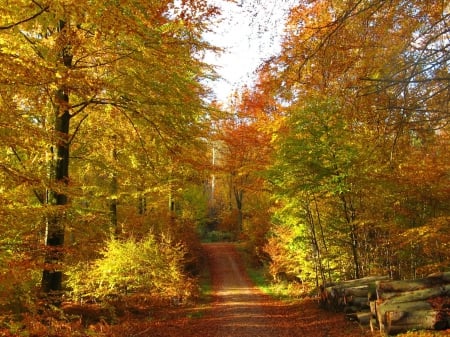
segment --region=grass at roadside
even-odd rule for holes
[[[266,276],[267,274],[263,268],[257,268],[247,265],[247,272],[254,284],[263,292],[271,297],[283,300],[292,300],[302,298],[305,294],[305,290],[303,286],[299,284],[292,283],[286,282],[273,282],[269,280]]]
[[[210,272],[208,268],[204,268],[201,273],[199,277],[200,298],[200,302],[204,303],[206,302],[210,302],[212,299],[213,294],[212,281]]]
[[[201,269],[199,276],[198,274],[198,279],[199,295],[198,300],[199,304],[207,304],[213,301],[213,296],[212,277],[209,264],[206,261],[206,259],[204,259]]]
[[[270,277],[265,267],[258,267],[251,263],[251,259],[248,252],[245,248],[245,245],[237,245],[238,248],[244,260],[247,273],[254,284],[264,293],[274,298],[285,300],[292,300],[300,298],[306,295],[305,291],[306,291],[305,287],[301,284],[285,282],[273,282]]]
[[[255,285],[262,291],[266,294],[269,295],[273,296],[274,294],[272,290],[273,286],[269,280],[267,278],[263,269],[262,268],[258,268],[252,267],[247,264],[246,266],[247,272],[250,278]]]

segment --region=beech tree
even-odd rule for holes
[[[263,114],[256,95],[252,98],[249,92],[243,92],[236,100],[225,119],[217,123],[217,131],[214,139],[216,155],[215,171],[218,185],[222,193],[221,197],[223,201],[222,220],[223,226],[234,233],[244,236],[252,241],[258,241],[256,233],[261,232],[258,226],[265,227],[267,214],[264,214],[263,205],[267,205],[268,196],[264,195],[263,172],[267,166],[270,159],[270,136],[263,130]]]
[[[16,0],[1,8],[0,39],[2,58],[0,81],[3,95],[1,105],[3,127],[9,124],[18,125],[11,131],[20,137],[14,140],[2,134],[2,151],[6,151],[1,172],[10,178],[29,181],[33,175],[24,174],[32,170],[33,164],[41,163],[31,190],[39,201],[45,220],[45,265],[42,278],[43,292],[61,291],[63,252],[65,230],[78,177],[70,178],[70,149],[85,126],[92,130],[106,126],[102,122],[119,115],[122,123],[129,123],[144,148],[150,139],[158,139],[165,151],[176,153],[180,145],[198,134],[200,117],[206,109],[203,98],[207,93],[198,80],[211,71],[198,57],[201,50],[209,47],[200,36],[214,10],[201,1],[177,3],[170,1],[155,2],[142,1],[111,3],[92,1],[65,2],[51,1],[26,3]],[[118,190],[119,174],[112,169],[110,179],[110,221],[114,223],[115,194]],[[113,163],[119,160],[113,144],[108,155]],[[95,124],[85,122],[94,114],[100,116]],[[120,129],[117,136],[111,133],[108,143],[128,130]],[[24,126],[30,129],[27,133],[20,133]]]

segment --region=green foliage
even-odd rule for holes
[[[208,197],[205,192],[203,186],[190,186],[183,191],[181,202],[181,218],[191,222],[195,222],[197,231],[201,236],[207,230],[208,216]]]
[[[106,247],[101,253],[101,257],[91,263],[83,263],[68,271],[67,285],[71,290],[71,296],[75,299],[105,299],[119,297],[132,293],[141,292],[160,297],[188,297],[192,290],[192,282],[186,278],[182,271],[185,253],[183,245],[175,243],[167,237],[163,237],[158,241],[154,235],[150,235],[139,241],[132,239],[122,241],[116,240],[111,240],[107,243]]]
[[[360,148],[351,129],[344,118],[342,104],[337,99],[311,97],[289,109],[290,114],[285,121],[285,129],[279,134],[275,143],[277,149],[276,160],[268,174],[274,185],[275,198],[277,205],[273,219],[274,225],[265,250],[270,257],[270,272],[275,279],[278,273],[298,275],[306,282],[314,283],[325,282],[334,276],[332,271],[340,266],[341,270],[350,270],[358,268],[357,257],[351,257],[351,242],[348,238],[354,219],[352,215],[353,207],[352,201],[362,187],[358,180],[358,171],[354,169],[364,157],[360,152]],[[354,258],[354,265],[345,262]]]
[[[203,239],[206,242],[229,242],[234,240],[235,234],[231,232],[227,231],[221,231],[213,230],[215,231],[210,231],[206,233]]]

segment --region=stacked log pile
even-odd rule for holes
[[[338,312],[344,312],[348,319],[355,320],[364,325],[370,325],[372,331],[380,329],[383,334],[395,334],[412,330],[441,330],[450,329],[450,272],[434,274],[422,279],[394,281],[385,276],[375,276],[341,282],[337,284],[321,287],[319,295],[319,304],[326,309]]]
[[[433,274],[423,279],[395,281],[377,281],[376,288],[377,297],[372,306],[372,314],[376,317],[379,328],[383,333],[390,334],[394,334],[416,329],[439,330],[444,330],[450,328],[450,273]]]
[[[332,285],[321,287],[319,295],[319,302],[320,306],[326,309],[338,312],[340,311],[345,313],[349,319],[355,319],[364,324],[368,323],[370,318],[370,309],[368,295],[376,293],[376,282],[390,279],[386,276],[372,276],[363,278],[345,281]]]

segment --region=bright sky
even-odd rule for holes
[[[218,6],[222,11],[222,16],[217,19],[217,24],[213,33],[208,34],[204,37],[213,44],[224,49],[224,52],[220,55],[206,54],[206,63],[217,65],[217,72],[223,79],[211,84],[219,102],[226,104],[234,90],[240,88],[245,84],[251,85],[254,78],[254,73],[262,61],[279,52],[281,39],[283,33],[285,16],[296,0],[237,0],[233,2],[225,0],[209,0],[211,4]]]

